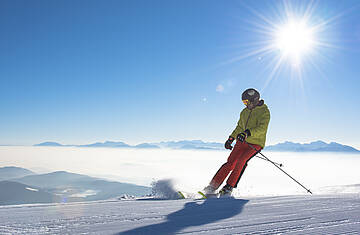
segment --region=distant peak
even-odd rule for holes
[[[328,144],[326,142],[319,140],[317,141],[312,142],[309,144]],[[333,141],[333,143],[334,143],[334,142]]]
[[[108,144],[121,144],[119,143],[123,144],[125,142],[117,141],[106,141],[103,143]]]
[[[66,174],[70,172],[65,171],[56,171],[49,174]]]
[[[55,142],[44,142],[42,143],[33,145],[36,146],[64,146],[62,144]]]
[[[21,167],[11,166],[6,166],[4,167],[0,167],[0,169],[5,170],[20,170],[24,171],[33,172],[29,170]]]

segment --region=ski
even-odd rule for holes
[[[199,191],[196,193],[192,193],[181,191],[176,191],[177,193],[177,197],[176,199],[180,200],[187,199],[200,200],[215,199],[219,199],[234,198],[233,196],[229,195],[220,195],[220,193],[217,193],[207,194],[201,191]]]
[[[218,198],[218,194],[206,194],[200,191],[194,194],[195,193],[188,193],[181,191],[177,191],[178,197],[177,199],[181,200],[182,199],[188,199],[203,200],[211,198]]]
[[[178,199],[186,199],[186,198],[182,192],[180,191],[178,191],[178,194],[180,198]]]
[[[198,195],[199,193],[202,197],[202,199],[207,199],[206,195],[202,192],[200,191],[198,191]]]
[[[219,193],[207,194],[201,191],[198,191],[197,194],[190,193],[186,193],[182,191],[177,191],[178,197],[177,199],[181,200],[182,199],[193,199],[198,200],[215,199],[223,198],[232,197],[230,196],[220,196],[220,194]],[[199,196],[196,196],[197,195]]]
[[[206,194],[200,191],[198,191],[198,195],[199,193],[202,197],[202,199],[203,199],[218,198],[219,196],[219,194],[218,193],[210,194]]]

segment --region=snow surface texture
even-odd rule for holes
[[[79,203],[8,206],[0,206],[0,234],[117,234],[121,235],[136,234],[281,234],[360,234],[360,198],[358,194],[333,195],[293,196],[238,199],[237,198],[200,200],[187,199],[183,200],[160,200],[151,198],[134,200],[115,200]]]

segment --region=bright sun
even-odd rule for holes
[[[313,47],[315,42],[313,29],[307,26],[306,22],[303,20],[289,20],[286,24],[279,26],[275,32],[275,47],[281,51],[283,57],[289,59],[293,65],[299,65],[303,56],[311,51],[312,47]]]
[[[331,27],[342,14],[331,17],[324,18],[321,14],[316,14],[316,5],[314,1],[279,1],[279,4],[275,6],[273,10],[266,11],[266,13],[256,10],[249,6],[248,7],[254,17],[249,20],[249,35],[246,42],[242,36],[240,45],[237,45],[242,51],[236,51],[236,56],[224,63],[232,63],[247,58],[256,58],[256,62],[262,65],[264,69],[268,73],[265,88],[274,78],[283,73],[287,73],[291,79],[297,78],[302,82],[305,75],[311,69],[315,69],[322,73],[320,64],[329,59],[326,55],[329,49],[335,49],[334,41],[331,36]]]

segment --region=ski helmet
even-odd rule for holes
[[[255,102],[259,101],[260,97],[260,93],[256,90],[254,88],[250,88],[246,90],[242,93],[242,99],[244,103],[244,104],[249,103],[257,103]]]

